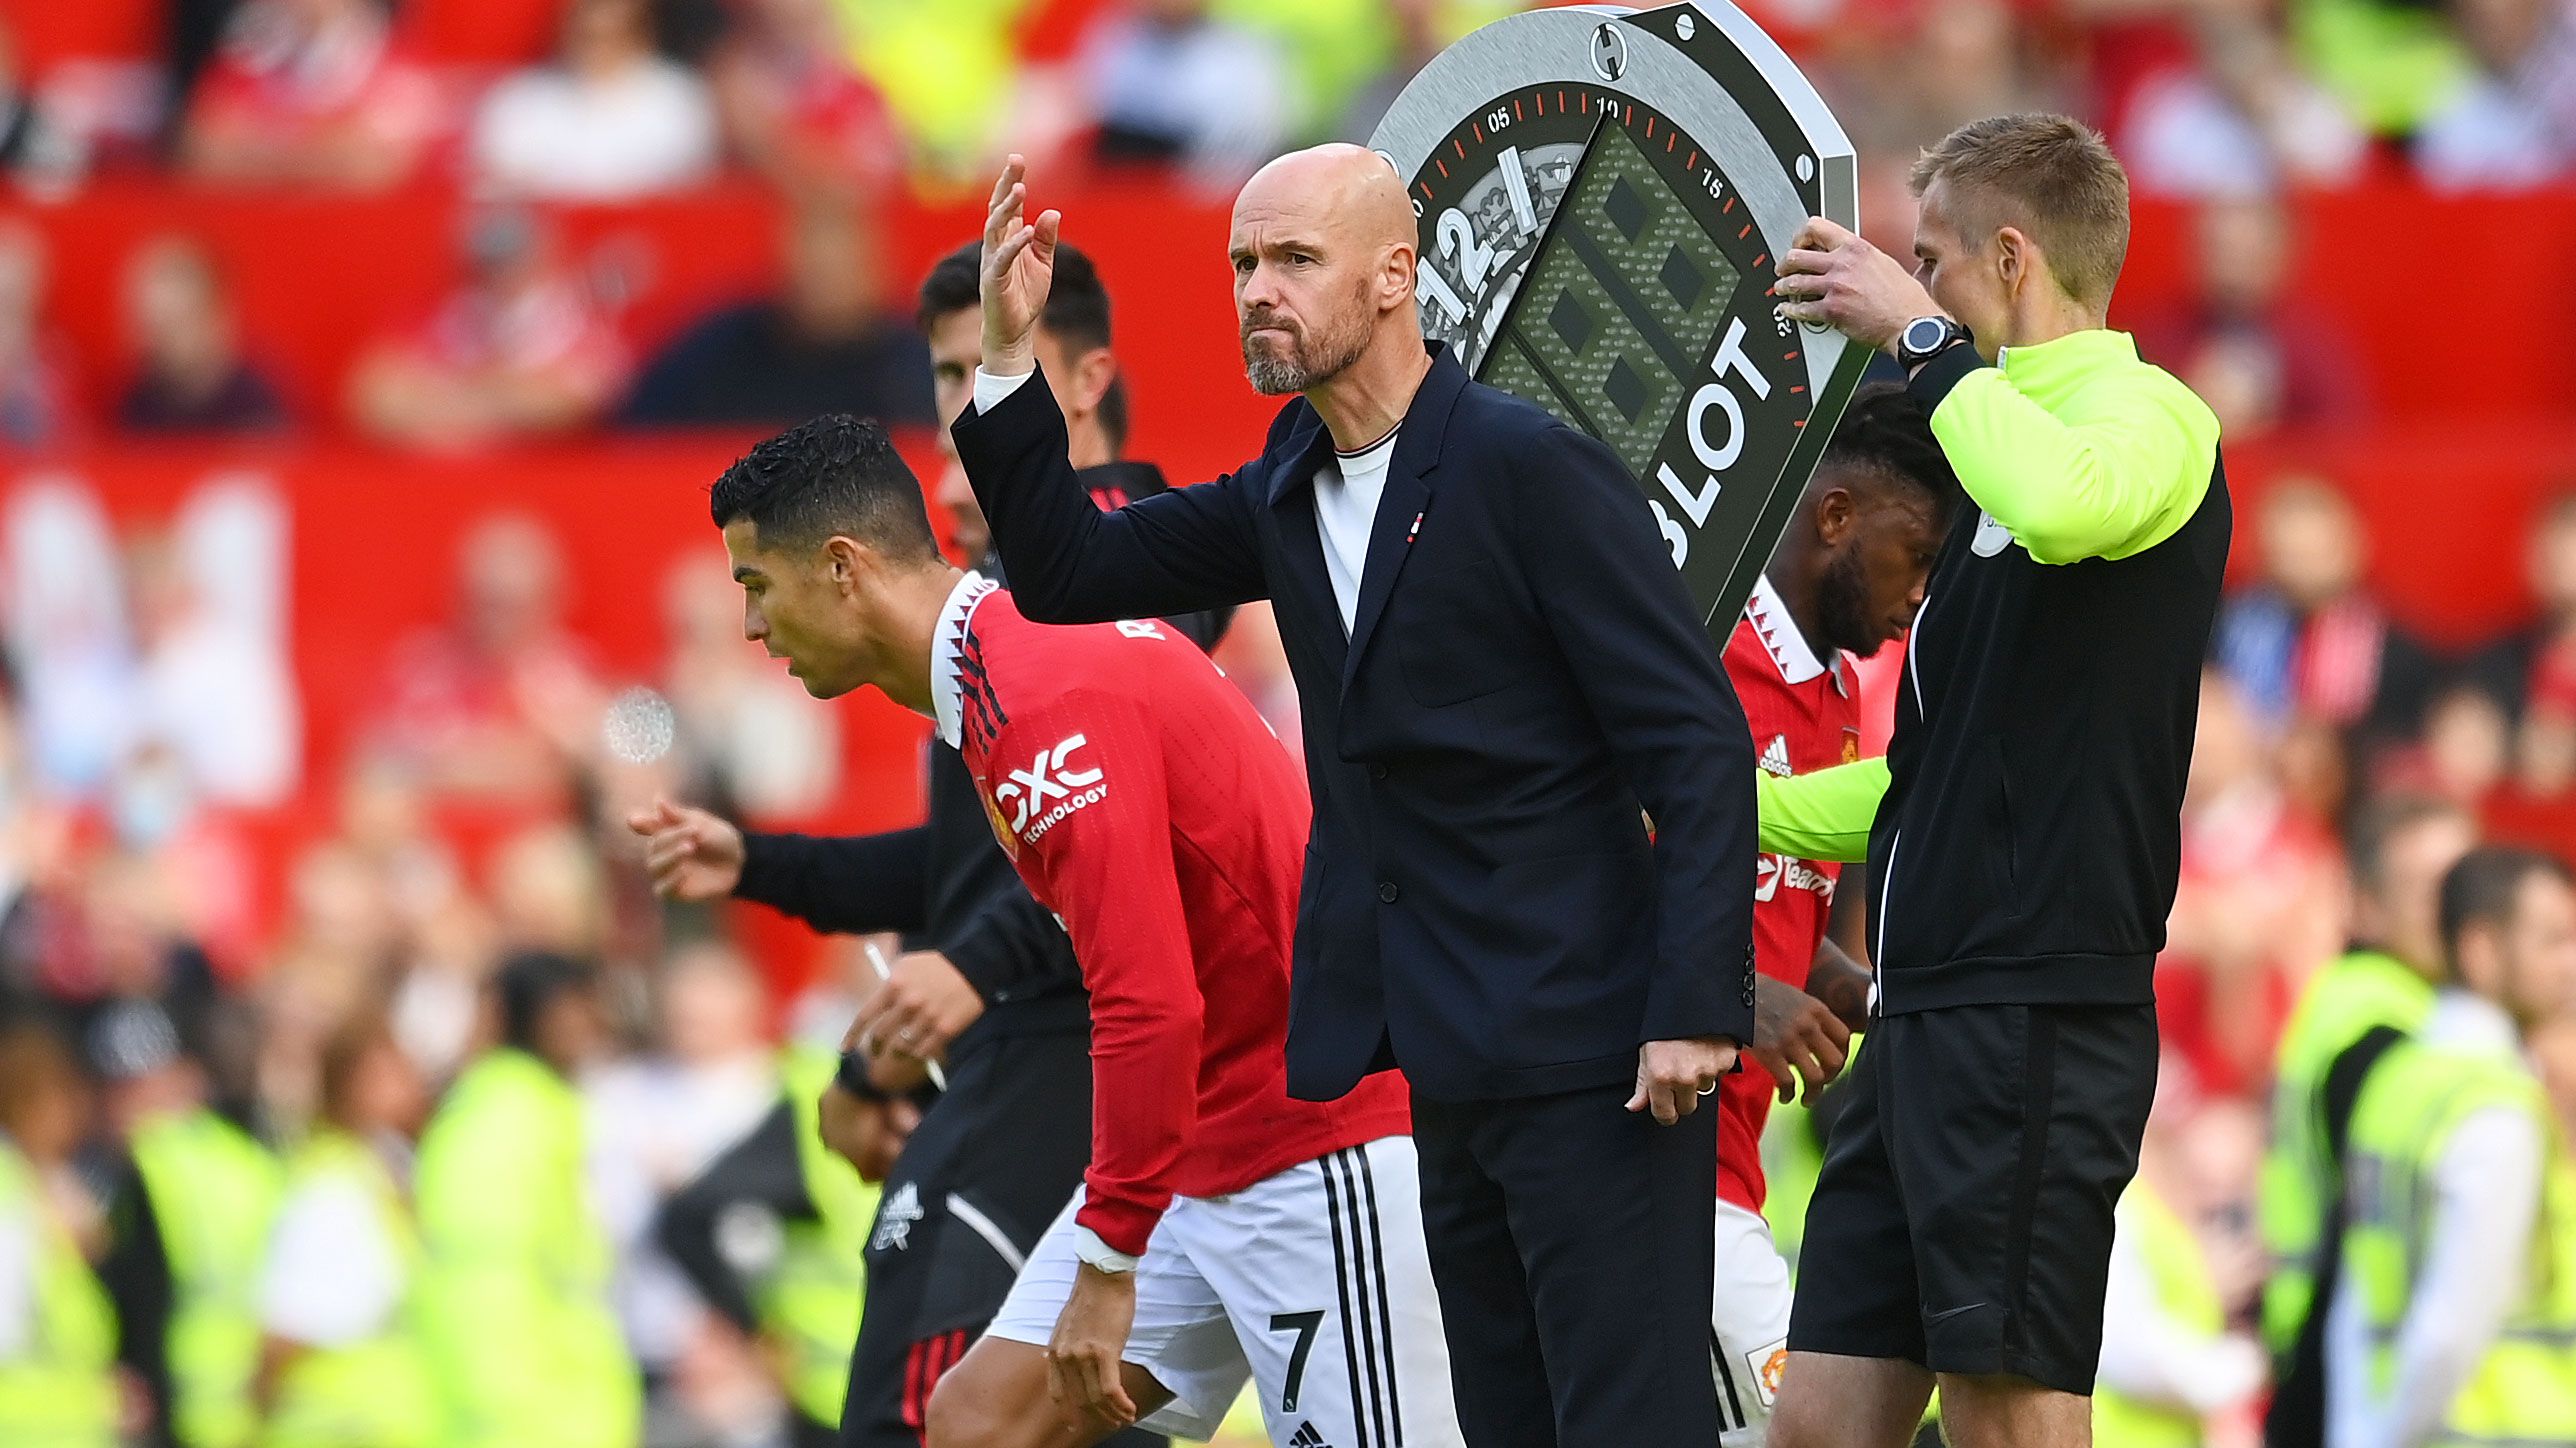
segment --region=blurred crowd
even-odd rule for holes
[[[981,182],[1006,146],[1052,174],[1141,169],[1220,196],[1263,158],[1314,138],[1364,138],[1404,81],[1448,40],[1517,6],[1494,0],[509,0],[552,15],[554,52],[521,67],[450,58],[416,39],[432,0],[167,0],[164,56],[64,59],[33,75],[14,64],[0,6],[0,163],[30,197],[70,195],[93,177],[139,175],[247,192],[363,195],[433,179],[471,198],[453,225],[461,284],[444,303],[368,347],[315,418],[288,409],[210,251],[186,234],[144,238],[127,261],[123,305],[135,363],[106,418],[81,418],[66,376],[109,359],[73,357],[48,320],[45,253],[33,230],[0,223],[0,446],[38,447],[78,430],[238,432],[345,427],[398,444],[441,447],[615,426],[796,420],[817,395],[914,423],[930,418],[927,364],[909,331],[880,310],[875,221],[898,188],[955,196]],[[2132,320],[2152,352],[2185,369],[2233,427],[2350,421],[2370,407],[2337,326],[2283,301],[2284,275],[2300,248],[2278,195],[2409,172],[2436,189],[2532,188],[2576,173],[2576,5],[2560,0],[1751,0],[1749,8],[1808,68],[1863,152],[1865,216],[1880,243],[1903,252],[1912,209],[1900,179],[1916,149],[1969,117],[2036,108],[2072,111],[2107,129],[2143,194],[2206,203],[2199,301],[2175,315]],[[685,195],[731,175],[761,178],[791,198],[774,289],[706,315],[670,339],[624,335],[620,276],[559,242],[547,206]]]

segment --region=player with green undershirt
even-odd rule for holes
[[[1911,638],[1887,760],[1759,783],[1763,849],[1866,863],[1879,1017],[1829,1145],[1810,1215],[1772,1448],[1892,1448],[1909,1440],[1937,1381],[1948,1439],[1962,1448],[2088,1444],[2115,1202],[2135,1170],[2158,1063],[2151,977],[2179,872],[2179,809],[2232,522],[2213,413],[2104,321],[2129,236],[2126,174],[2097,133],[2062,116],[1975,121],[1925,153],[1911,179],[1921,203],[1915,273],[1841,227],[1813,219],[1780,262],[1780,312],[1894,354],[1972,504],[1945,541]]]

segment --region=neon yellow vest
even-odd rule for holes
[[[2542,1126],[2549,1144],[2542,1215],[2532,1243],[2529,1287],[2472,1378],[2450,1407],[2436,1444],[2576,1443],[2576,1177],[2537,1081],[2517,1058],[2497,1053],[2409,1041],[2393,1048],[2374,1068],[2355,1109],[2347,1172],[2349,1215],[2344,1247],[2346,1290],[2357,1292],[2373,1341],[2370,1369],[2383,1390],[2394,1371],[2393,1346],[2430,1243],[2443,1224],[2430,1218],[2433,1171],[2457,1126],[2474,1112],[2501,1107],[2525,1113]]]
[[[2157,1309],[2169,1320],[2214,1337],[2226,1327],[2225,1307],[2191,1227],[2142,1180],[2132,1182],[2116,1206],[2121,1233],[2134,1234],[2154,1287]],[[2203,1424],[2194,1412],[2134,1400],[2104,1386],[2093,1397],[2093,1435],[2096,1448],[2197,1448],[2203,1438]]]
[[[862,1181],[854,1167],[823,1145],[819,1131],[819,1098],[838,1065],[834,1054],[797,1046],[784,1053],[784,1086],[793,1110],[800,1167],[807,1194],[819,1214],[812,1220],[786,1222],[780,1260],[753,1294],[757,1311],[788,1353],[786,1386],[796,1408],[813,1422],[837,1426],[843,1410],[851,1357],[865,1292],[864,1248],[878,1201],[878,1189]]]
[[[2277,1058],[2270,1141],[2260,1171],[2259,1224],[2272,1269],[2264,1290],[2261,1316],[2263,1339],[2277,1361],[2290,1354],[2313,1307],[2320,1240],[2329,1202],[2341,1188],[2323,1137],[2323,1099],[2328,1074],[2337,1059],[2374,1029],[2385,1027],[2411,1035],[2420,1028],[2436,997],[2432,985],[2401,961],[2374,951],[2355,951],[2333,962],[2311,980],[2285,1027]]]
[[[276,1158],[254,1137],[212,1110],[199,1109],[155,1118],[136,1130],[131,1150],[155,1214],[171,1274],[172,1306],[166,1346],[173,1387],[171,1429],[183,1448],[245,1448],[257,1428],[249,1388],[259,1360],[260,1338],[255,1299],[256,1279],[279,1198],[281,1171]]]
[[[501,1049],[483,1056],[457,1082],[424,1136],[415,1195],[428,1268],[423,1278],[425,1339],[455,1448],[634,1448],[642,1430],[638,1374],[607,1299],[614,1252],[591,1200],[586,1173],[584,1107],[572,1087],[544,1063],[521,1051]]]
[[[838,0],[836,6],[846,26],[856,67],[878,88],[901,123],[921,167],[962,185],[982,164],[999,117],[1008,112],[1019,65],[1014,33],[1031,8],[1031,0]]]
[[[441,1442],[441,1410],[420,1336],[418,1283],[422,1280],[423,1254],[410,1211],[390,1171],[376,1151],[343,1131],[329,1130],[319,1133],[296,1152],[290,1168],[290,1191],[335,1178],[356,1181],[377,1206],[381,1229],[402,1263],[407,1288],[403,1304],[374,1335],[355,1342],[309,1349],[296,1355],[282,1371],[263,1441],[265,1448],[434,1448]]]
[[[68,1230],[57,1220],[39,1187],[33,1168],[12,1143],[0,1138],[0,1219],[32,1217],[36,1233],[33,1331],[25,1353],[0,1360],[0,1443],[12,1448],[117,1448],[118,1397],[113,1372],[115,1329],[110,1302]]]

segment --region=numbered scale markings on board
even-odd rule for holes
[[[1583,5],[1516,15],[1480,29],[1434,59],[1399,96],[1371,142],[1406,179],[1420,222],[1419,299],[1426,336],[1448,344],[1479,379],[1529,399],[1612,447],[1644,489],[1677,566],[1717,628],[1731,628],[1868,359],[1837,334],[1787,323],[1767,295],[1776,257],[1811,213],[1857,226],[1853,149],[1807,81],[1751,20],[1717,0],[1646,11]]]

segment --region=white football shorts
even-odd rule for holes
[[[1136,1315],[1124,1359],[1150,1372],[1175,1398],[1139,1425],[1150,1431],[1200,1439],[1211,1438],[1248,1378],[1255,1386],[1272,1443],[1300,1448],[1458,1448],[1462,1443],[1419,1207],[1416,1155],[1409,1137],[1396,1136],[1328,1154],[1223,1197],[1175,1198],[1152,1235],[1136,1275]],[[1080,1267],[1074,1248],[1079,1191],[1036,1246],[989,1330],[994,1337],[1045,1347]]]

